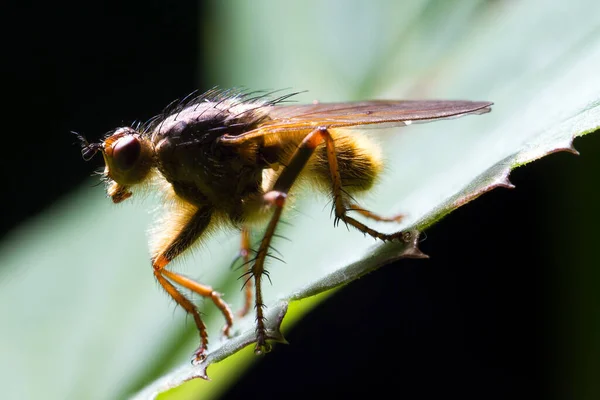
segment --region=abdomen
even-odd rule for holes
[[[339,172],[344,190],[349,193],[356,193],[369,190],[376,181],[383,168],[382,157],[380,147],[366,136],[355,130],[346,129],[329,131],[333,138],[336,151]],[[332,187],[331,173],[326,151],[325,143],[321,143],[301,173],[294,187],[304,183],[325,193],[331,193]],[[279,173],[281,165],[287,165],[297,147],[308,133],[299,133],[293,138],[287,138],[286,142],[280,141],[271,144],[271,149],[278,148],[277,155],[276,170],[265,183],[267,192]]]

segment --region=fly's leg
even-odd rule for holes
[[[252,276],[253,275],[249,274],[250,270],[250,250],[250,232],[248,228],[244,227],[241,232],[241,240],[240,255],[242,259],[244,267],[244,276],[249,275],[248,279],[245,280],[243,288],[244,292],[244,305],[242,309],[238,312],[238,316],[242,317],[248,314],[251,306],[253,294],[252,285]]]
[[[286,192],[273,190],[264,195],[264,200],[275,209],[256,255],[251,271],[254,278],[255,290],[256,331],[256,341],[255,354],[262,354],[270,351],[271,347],[266,341],[267,337],[264,313],[264,306],[262,292],[262,279],[265,272],[264,265],[277,224],[279,221],[287,195]]]
[[[322,143],[324,139],[324,135],[328,135],[326,128],[317,128],[305,137],[291,158],[288,164],[279,176],[273,186],[272,190],[266,193],[263,197],[265,202],[274,208],[274,212],[269,223],[256,255],[251,271],[254,278],[255,286],[256,332],[257,343],[255,349],[256,354],[267,353],[270,349],[270,345],[266,342],[267,336],[265,324],[264,309],[261,284],[264,272],[264,264],[265,260],[268,255],[268,251],[287,198],[287,194],[314,152],[318,145]]]
[[[193,362],[197,363],[205,360],[208,341],[208,337],[205,326],[195,305],[177,288],[175,284],[188,289],[203,297],[210,298],[223,314],[227,323],[223,329],[223,333],[228,336],[233,322],[233,315],[229,306],[221,299],[221,295],[213,290],[210,286],[204,285],[184,276],[165,269],[168,263],[184,251],[199,238],[210,222],[211,214],[210,210],[200,210],[193,214],[173,237],[171,241],[160,249],[153,258],[152,263],[156,279],[165,290],[186,312],[192,316],[200,336],[200,345],[194,356]]]
[[[268,352],[271,348],[267,341],[261,283],[265,271],[264,266],[273,237],[287,198],[287,194],[298,177],[319,145],[331,137],[326,128],[319,127],[307,135],[302,141],[292,156],[288,164],[276,180],[272,190],[266,193],[263,198],[265,202],[275,209],[272,216],[255,258],[251,271],[254,278],[256,318],[256,344],[255,353],[260,354]]]
[[[404,216],[403,214],[399,214],[391,217],[384,217],[362,208],[358,204],[351,203],[346,207],[346,211],[354,211],[362,215],[367,218],[377,221],[384,222],[397,222],[395,223],[401,222]]]
[[[351,217],[346,214],[351,210],[356,211],[368,218],[380,221],[389,221],[387,220],[397,221],[401,216],[390,218],[381,217],[354,204],[349,204],[344,195],[338,163],[334,140],[329,132],[326,128],[318,128],[322,138],[325,142],[327,156],[332,182],[332,190],[335,213],[335,226],[339,220],[354,227],[364,233],[384,241],[388,241],[398,239],[403,239],[405,232],[400,231],[395,233],[389,234],[379,232],[371,228]]]
[[[260,354],[270,351],[270,345],[266,342],[267,336],[265,322],[261,283],[264,272],[264,263],[287,197],[288,192],[319,145],[325,143],[333,186],[333,192],[336,220],[342,220],[348,224],[373,237],[383,240],[391,240],[404,237],[404,233],[384,234],[374,230],[346,215],[347,209],[347,204],[344,198],[335,148],[334,141],[326,127],[319,127],[305,137],[291,158],[288,164],[276,180],[272,190],[264,194],[264,201],[273,207],[274,211],[255,258],[254,264],[251,269],[255,282],[256,332],[257,343],[255,349],[255,353]],[[366,211],[372,219],[383,218]]]

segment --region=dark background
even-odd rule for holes
[[[600,135],[595,134],[574,142],[582,157],[559,153],[517,170],[510,176],[516,190],[498,189],[456,211],[427,231],[421,249],[432,257],[428,260],[408,260],[387,266],[351,284],[317,307],[286,335],[291,345],[281,345],[253,366],[228,392],[226,398],[281,398],[333,393],[342,396],[385,390],[400,398],[436,398],[440,396],[495,399],[546,398],[572,393],[573,375],[587,369],[577,357],[584,345],[576,339],[594,334],[579,319],[570,319],[582,275],[598,283],[595,229],[599,222],[597,180],[592,173],[599,170]],[[210,6],[191,1],[124,2],[107,2],[64,6],[46,3],[12,8],[7,15],[15,23],[8,36],[4,65],[7,69],[4,97],[6,101],[0,166],[3,188],[0,239],[15,226],[40,212],[78,186],[101,164],[99,159],[85,164],[70,130],[79,131],[93,141],[115,127],[150,118],[171,101],[196,89],[208,89],[214,84],[202,81],[202,48],[198,39],[198,24],[210,16]],[[590,313],[597,316],[598,296],[585,300]],[[575,208],[568,198],[579,199]],[[569,221],[580,221],[575,229]]]

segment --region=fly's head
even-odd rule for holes
[[[153,164],[153,148],[149,141],[137,131],[127,126],[116,130],[101,143],[89,143],[82,135],[76,134],[80,141],[82,157],[88,162],[97,152],[101,150],[105,163],[104,176],[108,183],[107,193],[116,204],[132,196],[131,186],[142,183],[148,176]]]

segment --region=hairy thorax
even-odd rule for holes
[[[243,113],[243,121],[234,118],[236,111],[219,109],[212,103],[207,103],[189,107],[163,121],[152,134],[152,142],[155,147],[156,166],[164,177],[173,187],[174,192],[184,200],[199,207],[207,206],[234,216],[240,213],[241,199],[253,194],[261,195],[262,171],[266,165],[257,157],[257,145],[235,148],[224,146],[217,141],[223,134],[238,135],[253,128],[262,117],[251,113]]]

